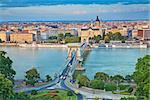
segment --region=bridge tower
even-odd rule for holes
[[[76,53],[76,59],[77,65],[76,70],[85,70],[81,65],[82,59],[83,61],[82,55],[82,51],[81,44],[79,43],[72,43],[68,44],[68,57],[69,61],[73,56],[73,53]]]
[[[68,59],[71,59],[73,55],[73,53],[77,52],[76,53],[76,59],[79,60],[81,59],[81,51],[80,44],[74,43],[70,43],[72,44],[68,44]]]

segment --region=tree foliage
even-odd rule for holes
[[[87,77],[88,76],[82,75],[78,75],[77,78],[78,81],[80,86],[87,86],[88,88],[90,81]]]
[[[67,36],[66,38],[65,36],[65,43],[77,43],[81,41],[81,38],[77,36],[70,36],[72,37]]]
[[[108,91],[113,91],[117,90],[117,85],[115,84],[114,84],[109,83],[105,84],[105,90]]]
[[[70,33],[65,33],[65,37],[71,37],[73,35]]]
[[[105,43],[109,43],[110,41],[110,37],[109,36],[105,36],[104,39]]]
[[[94,79],[95,80],[91,80],[90,83],[90,87],[94,88],[95,89],[99,89],[103,90],[104,89],[104,85],[105,85],[103,81]]]
[[[46,75],[46,80],[47,82],[52,81],[52,77],[50,75]]]
[[[30,95],[26,94],[28,93],[22,92],[18,92],[20,93],[15,93],[15,95],[13,99],[10,100],[31,100]]]
[[[27,84],[30,84],[34,86],[34,85],[38,80],[40,78],[40,74],[38,72],[35,68],[33,68],[27,71],[25,76]]]
[[[0,100],[11,100],[9,99],[13,98],[14,94],[13,89],[13,85],[11,81],[4,76],[5,75],[0,74]]]
[[[38,94],[37,90],[32,90],[31,93],[31,95],[37,95]]]
[[[0,43],[2,43],[3,42],[1,38],[0,39]]]
[[[97,72],[94,77],[94,79],[99,79],[105,81],[107,81],[109,79],[109,75],[103,72]]]
[[[119,83],[123,81],[124,79],[124,77],[120,75],[115,75],[111,77],[111,81],[112,80],[117,83]]]
[[[97,35],[96,37],[94,34],[94,37],[88,39],[91,41],[92,39],[95,43],[99,43],[99,42],[101,39],[101,35]]]
[[[150,98],[150,90],[149,92],[150,88],[150,75],[149,77],[150,73],[150,55],[146,55],[145,57],[141,58],[139,58],[137,63],[136,64],[135,72],[133,73],[133,77],[135,81],[137,84],[137,88],[136,95],[140,97],[144,97],[143,96],[146,98]]]
[[[116,32],[114,33],[110,32],[105,35],[108,36],[110,40],[122,40],[123,38],[123,37],[120,32]]]
[[[12,66],[13,61],[8,57],[6,56],[6,52],[2,51],[0,51],[0,73],[4,75],[5,77],[13,82],[14,78],[14,77],[16,73],[13,69]]]
[[[64,34],[61,33],[57,35],[59,36],[57,37],[58,41],[62,41],[64,38]]]

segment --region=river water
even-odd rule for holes
[[[7,52],[9,54],[7,54],[13,61],[13,67],[16,71],[17,75],[16,73],[15,79],[23,79],[26,71],[31,68],[34,67],[39,71],[41,78],[43,78],[48,74],[52,76],[54,76],[55,73],[59,73],[64,67],[67,57],[67,50],[62,48],[30,48],[10,47],[0,47],[0,50],[3,50]],[[119,74],[123,75],[132,74],[135,68],[135,64],[137,60],[137,58],[142,57],[147,54],[150,54],[150,49],[121,49],[95,48],[97,49],[92,49],[87,56],[83,66],[86,68],[85,74],[90,78],[93,78],[94,74],[99,71],[102,71],[107,73],[111,75]]]

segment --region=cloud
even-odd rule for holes
[[[16,17],[23,16],[30,16],[37,17],[38,19],[39,15],[41,18],[43,15],[43,18],[48,16],[52,16],[53,18],[61,16],[61,17],[70,16],[82,17],[83,16],[95,16],[99,14],[107,14],[111,13],[113,17],[113,13],[129,13],[146,12],[150,12],[150,9],[148,9],[150,6],[150,4],[139,4],[125,5],[119,4],[105,5],[93,4],[87,5],[83,5],[77,4],[79,5],[60,5],[42,6],[36,6],[24,7],[20,7],[0,8],[0,17],[9,17],[9,16],[13,17],[18,16]]]

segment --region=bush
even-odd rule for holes
[[[37,90],[32,90],[31,93],[31,95],[37,95],[37,93],[38,95]]]
[[[90,82],[90,87],[95,89],[99,89],[103,90],[104,88],[104,82],[100,80],[95,80],[97,79],[93,80]]]
[[[111,84],[109,83],[105,85],[105,90],[108,91],[113,91],[117,90],[117,88],[116,84]]]
[[[130,85],[123,85],[121,84],[118,86],[120,90],[125,90],[130,87],[128,86]]]

